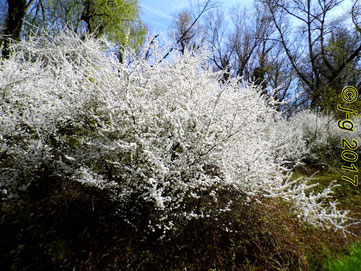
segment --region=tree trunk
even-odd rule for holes
[[[10,51],[10,44],[11,40],[19,41],[24,18],[26,14],[28,8],[33,1],[32,0],[27,4],[27,0],[9,0],[8,3],[8,13],[0,42],[0,48],[3,44],[2,53],[2,57],[6,58],[9,57]]]

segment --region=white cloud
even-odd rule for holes
[[[153,15],[155,15],[164,19],[171,20],[175,19],[174,18],[174,17],[160,10],[151,8],[143,4],[140,4],[141,9],[144,10],[148,11],[149,12]],[[145,13],[145,15],[149,16],[150,15]]]

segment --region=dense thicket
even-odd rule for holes
[[[306,179],[289,180],[292,167],[306,156],[313,156],[315,140],[308,140],[310,132],[303,124],[301,114],[296,121],[287,121],[259,92],[256,86],[241,87],[238,77],[220,84],[223,73],[214,73],[206,64],[206,52],[185,51],[184,55],[173,55],[173,60],[160,62],[163,52],[157,53],[157,44],[153,43],[154,59],[143,60],[149,46],[144,48],[144,54],[138,57],[128,53],[130,64],[120,63],[111,51],[106,40],[82,39],[75,35],[62,33],[50,38],[43,36],[17,43],[10,58],[1,60],[0,75],[0,142],[0,183],[2,195],[2,233],[6,241],[2,247],[6,267],[27,270],[36,265],[43,269],[94,266],[109,266],[123,270],[140,267],[146,270],[158,263],[169,268],[203,265],[208,262],[209,268],[226,266],[235,268],[259,260],[252,252],[258,244],[267,250],[261,264],[272,263],[272,267],[303,264],[301,254],[284,245],[290,256],[282,261],[276,239],[286,242],[289,231],[281,235],[283,224],[270,214],[281,209],[284,222],[291,221],[292,227],[299,225],[347,232],[348,214],[337,209],[337,203],[330,199],[334,183],[316,193]],[[172,258],[179,254],[180,259],[173,262],[154,252],[159,243]],[[202,241],[205,246],[196,251],[195,240]],[[338,135],[328,129],[324,136],[332,138]],[[306,118],[318,118],[310,112]]]

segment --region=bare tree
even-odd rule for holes
[[[268,9],[272,17],[272,20],[278,32],[280,42],[292,68],[300,81],[300,85],[307,95],[305,95],[305,103],[309,103],[309,106],[314,109],[321,110],[327,109],[330,101],[330,97],[335,96],[335,92],[347,81],[344,72],[349,65],[356,62],[360,59],[361,45],[360,41],[356,42],[351,50],[343,50],[341,54],[346,54],[342,61],[330,61],[332,52],[328,48],[336,43],[331,40],[332,29],[332,24],[335,20],[330,19],[330,13],[340,7],[343,0],[293,0],[289,1],[279,0],[262,0]],[[298,33],[290,33],[286,26],[292,19],[298,27]],[[352,17],[354,21],[354,25],[358,27],[356,20],[356,9],[355,5],[352,11]]]
[[[174,50],[178,48],[178,46],[184,44],[184,48],[187,43],[189,43],[190,37],[194,39],[194,33],[197,23],[199,23],[201,17],[207,12],[212,9],[217,7],[217,3],[213,3],[213,1],[211,0],[206,0],[202,3],[198,4],[199,9],[198,10],[197,15],[192,16],[189,11],[183,11],[179,17],[178,15],[178,23],[176,23],[177,27],[178,29],[179,27],[180,32],[178,31],[175,43],[175,46],[171,47],[167,53],[163,56],[163,60],[164,59]],[[190,20],[191,16],[194,19]]]
[[[276,100],[281,102],[290,96],[289,92],[292,80],[292,70],[286,61],[286,57],[282,52],[282,47],[275,37],[277,32],[272,22],[272,17],[270,13],[259,4],[255,4],[251,9],[241,9],[233,8],[228,15],[231,19],[232,25],[227,25],[226,14],[220,9],[208,13],[204,19],[203,27],[206,34],[206,40],[211,52],[210,59],[216,70],[222,70],[225,72],[222,80],[226,80],[230,77],[239,77],[246,81],[251,82],[260,86],[262,95],[272,95]]]
[[[264,14],[260,13],[256,13],[251,10],[243,9],[237,13],[233,14],[233,22],[235,30],[233,34],[231,35],[231,39],[234,45],[236,54],[235,64],[236,70],[236,76],[243,76],[248,79],[251,79],[253,72],[257,65],[256,55],[257,49],[265,39],[267,35],[267,31],[269,27],[264,19]],[[263,45],[267,45],[264,42]]]
[[[189,29],[190,26],[195,19],[189,9],[186,9],[180,12],[174,22],[174,28],[175,30],[173,34],[177,41],[179,37],[183,37],[178,43],[179,49],[184,55],[185,50],[188,49],[195,48],[201,45],[203,39],[202,35],[202,31],[200,28],[199,24],[195,24],[192,28]]]
[[[232,42],[229,37],[230,34],[227,29],[227,25],[225,23],[224,14],[221,9],[218,9],[208,13],[204,21],[203,28],[205,32],[206,40],[211,52],[210,59],[211,63],[215,65],[215,70],[221,70],[225,72],[222,80],[225,81],[231,76],[232,63],[234,56],[235,52],[235,48]]]

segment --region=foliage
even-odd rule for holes
[[[64,0],[57,1],[47,0],[32,0],[26,1],[21,0],[14,3],[10,1],[6,17],[13,20],[6,19],[4,24],[0,38],[0,47],[4,42],[3,54],[4,58],[8,56],[9,41],[17,41],[21,38],[25,38],[31,35],[39,35],[45,32],[54,35],[65,29],[69,29],[83,36],[91,34],[98,38],[103,35],[116,44],[118,49],[122,51],[124,47],[130,47],[139,49],[144,40],[146,28],[139,16],[139,6],[137,0],[78,0],[74,1]],[[120,53],[120,60],[122,56]]]
[[[112,1],[104,0],[52,1],[45,1],[46,19],[46,26],[54,26],[59,30],[67,26],[79,33],[85,30],[89,33],[93,33],[98,37],[104,34],[111,40],[120,44],[125,47],[132,45],[138,48],[145,34],[145,30],[139,18],[138,1],[110,0]]]

